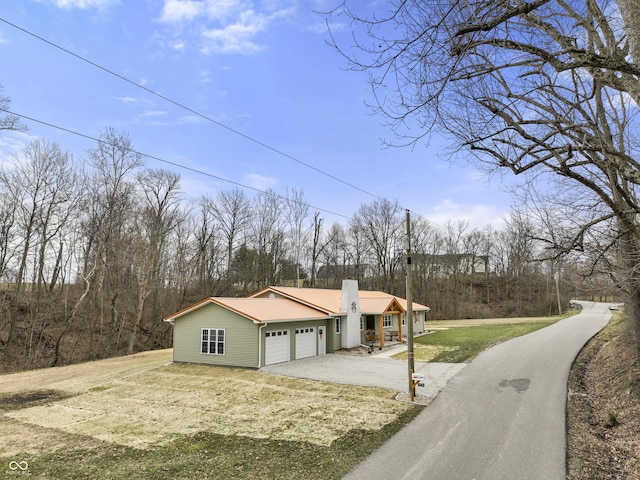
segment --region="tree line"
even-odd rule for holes
[[[305,201],[303,190],[289,189],[282,195],[270,190],[250,196],[238,187],[190,198],[184,193],[178,173],[148,167],[127,133],[110,128],[102,132],[96,145],[78,159],[55,142],[36,138],[0,168],[0,344],[4,370],[56,365],[171,346],[171,329],[161,318],[207,296],[242,296],[268,285],[339,288],[343,277],[358,278],[363,289],[377,289],[403,296],[405,292],[404,267],[405,212],[395,200],[377,199],[361,206],[347,222],[330,224]],[[415,301],[431,306],[431,318],[450,318],[550,314],[566,308],[568,297],[584,284],[574,267],[544,258],[542,245],[536,238],[537,225],[528,217],[513,211],[501,230],[471,228],[467,222],[450,222],[441,227],[417,216],[411,222]]]

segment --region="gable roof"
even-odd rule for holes
[[[360,298],[360,310],[362,314],[378,314],[394,312],[403,312],[407,309],[403,309],[395,297],[379,297],[375,298]]]
[[[269,286],[250,295],[249,298],[255,298],[268,292],[272,292],[293,300],[303,303],[308,306],[325,312],[330,315],[339,315],[345,313],[341,308],[341,301],[342,291],[338,289],[324,289],[291,287]],[[358,290],[361,314],[379,314],[391,311],[400,311],[405,312],[407,308],[407,300],[381,291],[372,291]],[[429,311],[430,307],[412,302],[413,311]]]
[[[258,298],[236,297],[209,297],[163,319],[165,322],[172,322],[182,316],[209,304],[215,304],[234,312],[249,319],[256,323],[275,322],[282,322],[298,320],[320,320],[325,319],[329,316],[320,310],[309,307],[293,300],[282,298]]]
[[[280,295],[286,298],[300,302],[312,308],[318,309],[329,314],[338,315],[344,312],[340,309],[341,303],[341,290],[288,287],[270,286],[250,295],[251,299],[268,292],[272,292]]]

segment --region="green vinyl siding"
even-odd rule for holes
[[[174,327],[174,361],[179,362],[199,363],[216,365],[258,368],[258,325],[248,319],[229,310],[214,304],[208,304],[176,319]],[[202,328],[213,329],[225,329],[225,351],[223,355],[201,354]]]

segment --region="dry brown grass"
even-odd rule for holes
[[[224,435],[235,435],[261,439],[300,441],[326,446],[353,430],[374,430],[392,422],[412,406],[395,401],[390,390],[339,385],[274,376],[259,371],[195,365],[169,364],[171,351],[160,351],[66,367],[3,376],[0,388],[0,405],[4,397],[5,405],[17,394],[47,390],[68,397],[49,402],[38,401],[0,411],[0,456],[9,456],[22,452],[40,454],[80,444],[85,448],[100,442],[144,449],[171,442],[179,436],[208,432]]]

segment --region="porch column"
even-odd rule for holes
[[[403,313],[401,312],[399,313],[398,314],[398,341],[401,342],[402,342],[402,317]],[[406,319],[406,312],[405,314],[405,321]]]
[[[384,323],[383,319],[384,315],[382,313],[379,318],[379,337],[380,347],[384,347]]]

